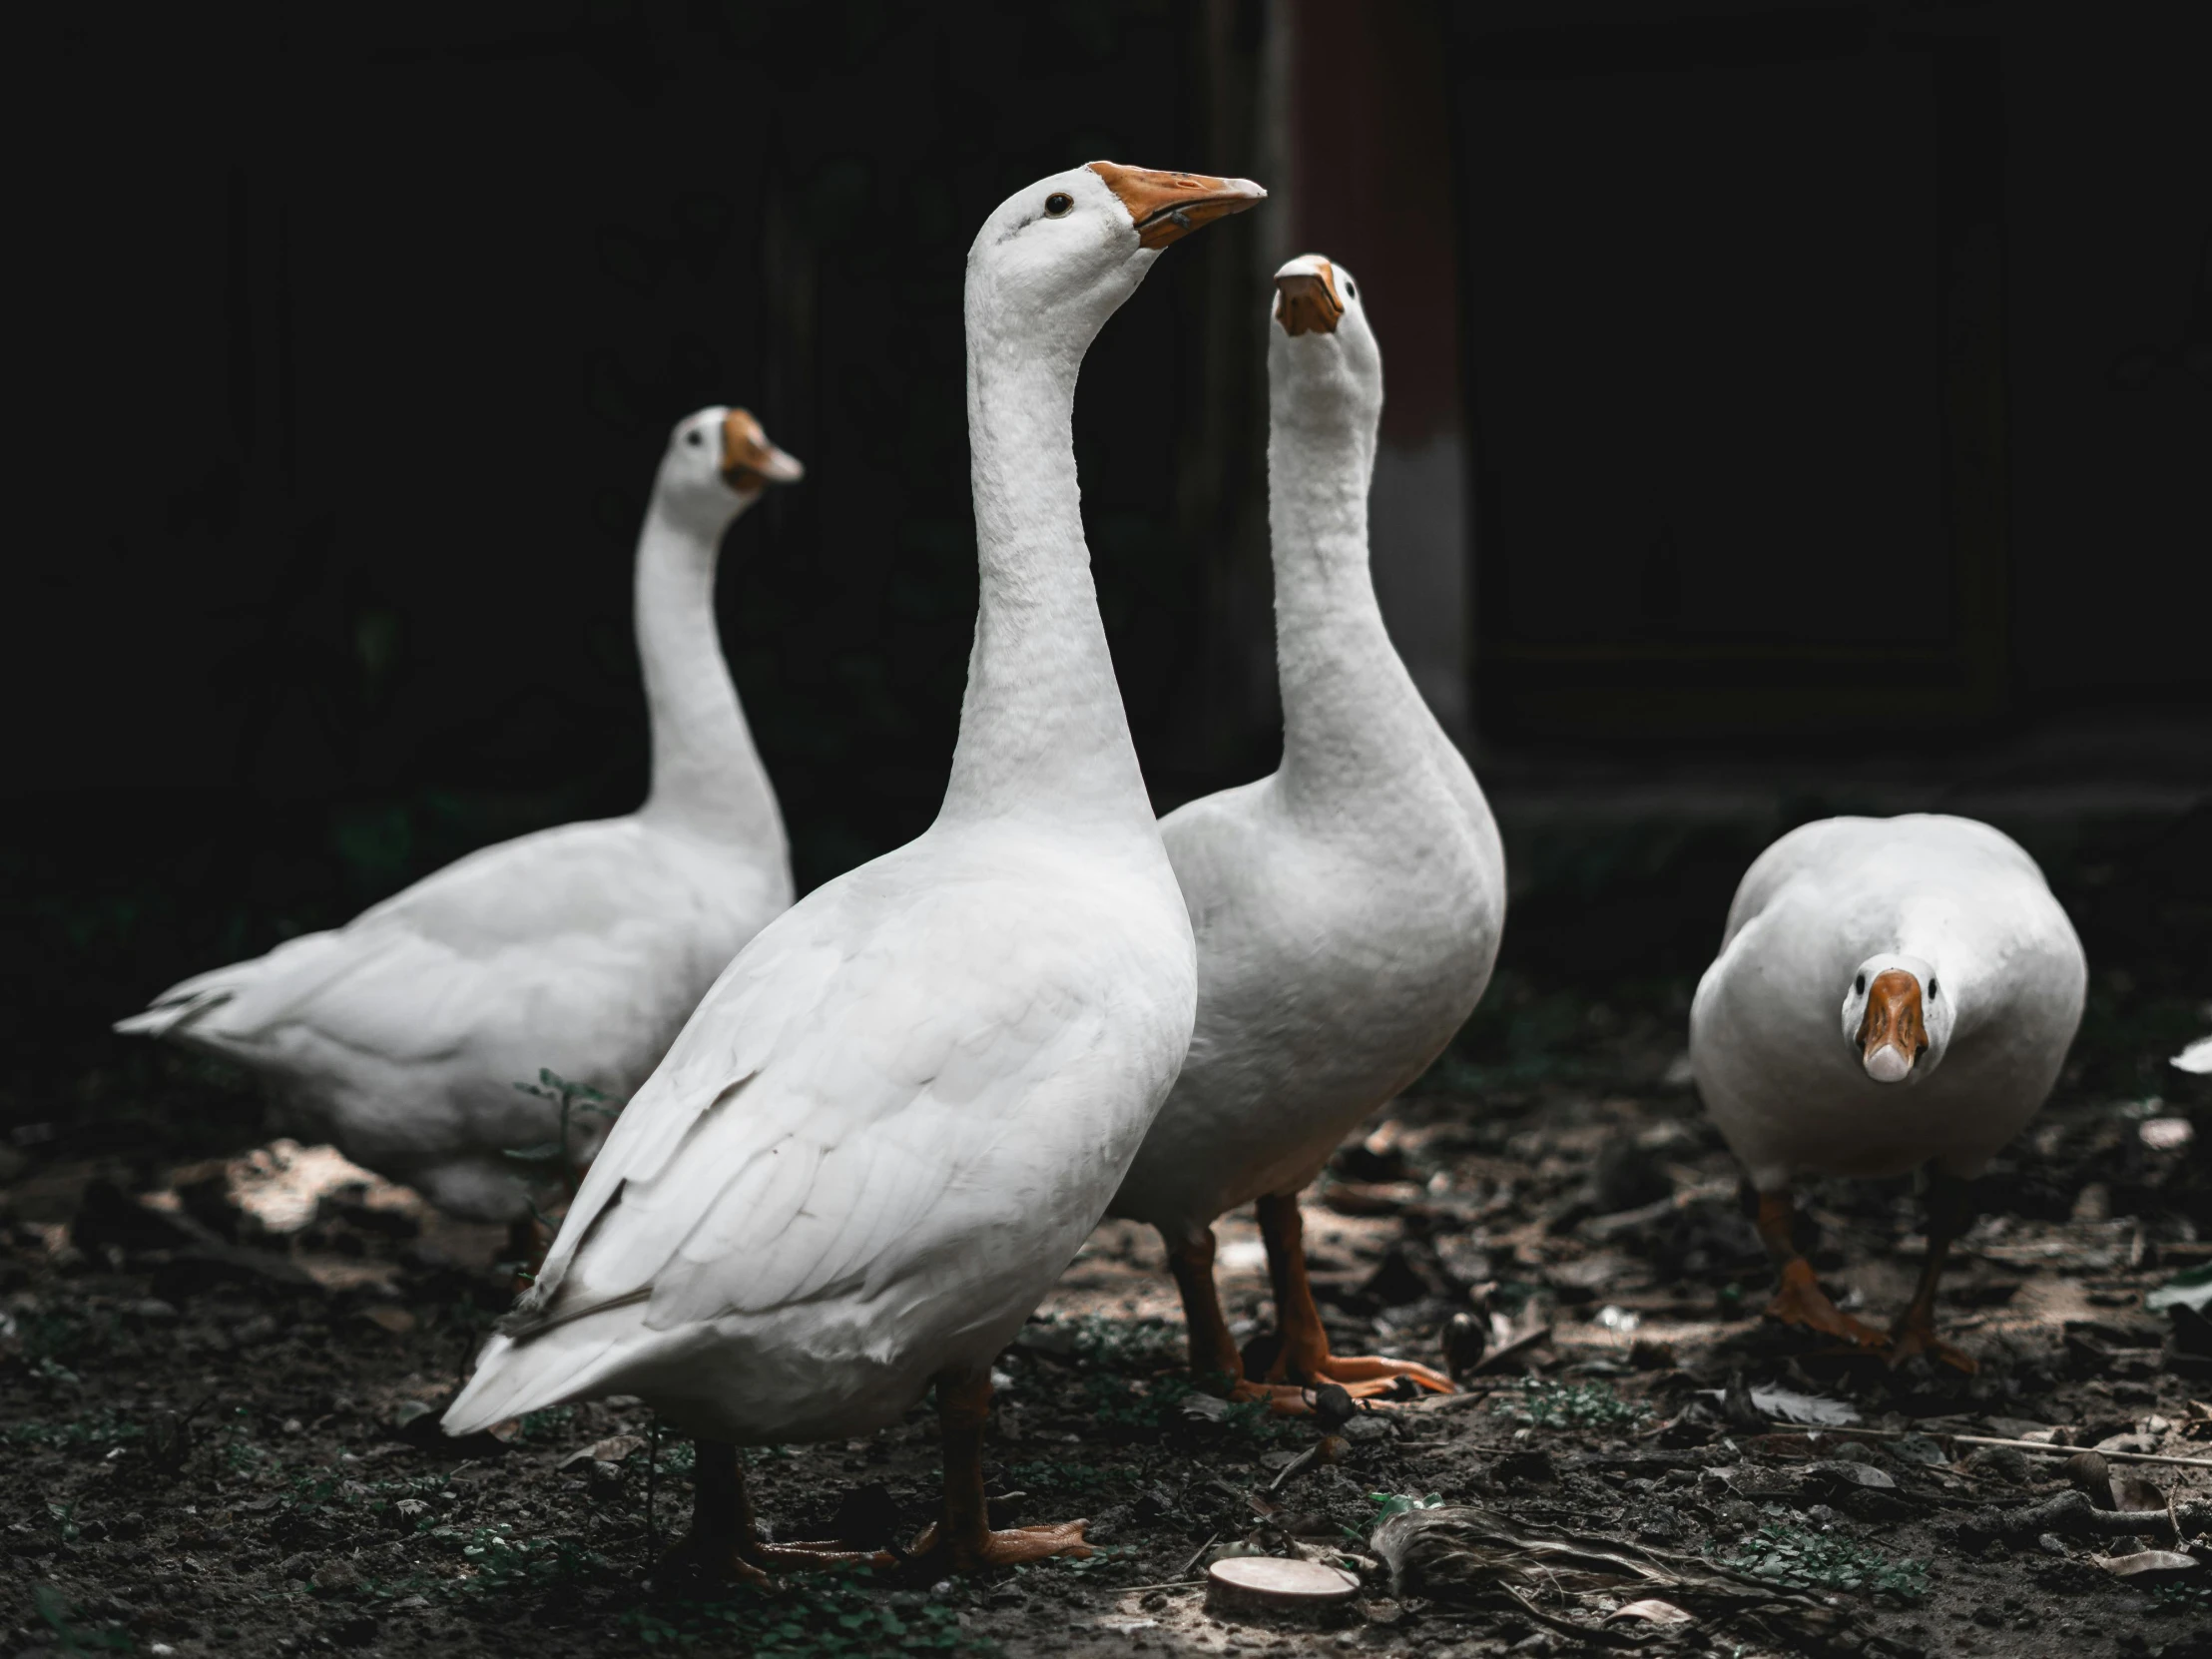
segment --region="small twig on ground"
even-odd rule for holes
[[[2070,1456],[2083,1448],[2022,1439],[1911,1429],[1898,1430],[1844,1425],[1812,1425],[1769,1419],[1769,1430],[1774,1432],[1840,1434],[1893,1441],[1918,1434],[1965,1445],[2011,1447],[2047,1455]],[[2194,1458],[2108,1448],[2101,1453],[2109,1459],[2188,1467],[2212,1468],[2212,1458]]]
[[[1217,1529],[1208,1535],[1198,1548],[1177,1570],[1174,1578],[1181,1580],[1196,1570],[1206,1553],[1214,1544],[1220,1535],[1221,1530]]]
[[[1516,1377],[1504,1378],[1473,1378],[1459,1384],[1456,1392],[1448,1394],[1432,1394],[1394,1408],[1419,1410],[1432,1413],[1447,1413],[1471,1409],[1485,1402],[1491,1394],[1518,1386],[1523,1379]]]
[[[1680,1188],[1665,1198],[1632,1209],[1595,1216],[1581,1223],[1578,1230],[1594,1243],[1605,1243],[1617,1237],[1638,1232],[1653,1224],[1699,1203],[1731,1197],[1736,1192],[1736,1182],[1730,1180],[1699,1183]]]
[[[1299,1453],[1277,1473],[1264,1489],[1269,1492],[1279,1491],[1287,1481],[1323,1459],[1325,1452],[1326,1442],[1319,1440]]]

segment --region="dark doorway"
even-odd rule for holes
[[[1501,29],[1461,16],[1451,35],[1477,547],[1477,701],[1482,729],[1493,738],[1694,739],[1874,732],[1909,712],[1922,729],[1970,726],[2000,711],[2005,698],[2000,79],[1994,42],[1882,30],[1870,8],[1662,21]]]

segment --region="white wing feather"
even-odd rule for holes
[[[568,826],[480,850],[373,907],[342,928],[289,941],[261,958],[194,977],[156,999],[156,1012],[172,1004],[198,1005],[177,1034],[246,1057],[298,1026],[325,1042],[397,1065],[451,1057],[493,1026],[558,1029],[565,1009],[584,1009],[617,1026],[651,1017],[669,971],[713,972],[712,955],[735,949],[747,926],[717,911],[753,909],[756,923],[789,898],[778,877],[740,868],[631,819]],[[754,905],[732,888],[762,888]],[[704,902],[717,885],[734,902]],[[686,960],[695,951],[710,958],[703,970]]]
[[[1037,882],[918,879],[908,888],[897,853],[815,892],[759,935],[718,981],[594,1163],[533,1292],[508,1326],[521,1341],[501,1358],[526,1364],[528,1334],[651,1291],[647,1328],[656,1331],[855,1292],[872,1295],[952,1254],[990,1250],[989,1230],[1064,1213],[1074,1194],[1107,1192],[1181,1059],[1189,1004],[1163,987],[1156,1006],[1131,1007],[1122,986],[1159,986],[1149,938],[1106,882],[1091,900],[1069,902],[1065,871]],[[1122,1123],[1097,1117],[1102,1099],[1123,1098]],[[1060,1096],[1086,1099],[1089,1112],[1054,1113]],[[1114,1029],[1139,1037],[1136,1051],[1108,1039]],[[1117,938],[1131,945],[1118,957],[1099,948]],[[1180,950],[1173,921],[1159,935]]]

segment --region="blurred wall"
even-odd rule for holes
[[[2196,88],[2207,29],[2192,9],[1742,1],[1691,8],[1587,0],[1496,0],[1439,8],[1453,113],[1465,401],[1470,414],[1482,724],[1495,737],[1622,743],[1646,752],[1758,740],[1772,751],[1955,746],[2100,705],[2186,706],[2203,722],[2212,676],[2194,611],[2175,602],[2212,539],[2203,457],[2212,453],[2212,118]],[[1432,56],[1408,43],[1386,81],[1428,85]]]
[[[2013,545],[2018,571],[2014,658],[2025,700],[2044,707],[2130,695],[2201,700],[2212,675],[2201,599],[2189,603],[2212,553],[2212,113],[2200,71],[2212,50],[2212,20],[2190,7],[2028,7],[2006,12],[2002,28],[2014,491]]]

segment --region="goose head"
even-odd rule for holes
[[[1371,432],[1379,420],[1382,398],[1382,352],[1367,319],[1358,281],[1348,270],[1323,256],[1308,253],[1288,261],[1274,276],[1275,294],[1269,352],[1270,385],[1277,419],[1307,420],[1337,418]]]
[[[1267,193],[1248,180],[1142,169],[1099,161],[1047,177],[1013,194],[987,217],[970,249],[967,271],[967,319],[971,337],[990,342],[1018,334],[1069,366],[1077,364],[1098,330],[1139,285],[1160,250],[1208,223],[1257,205]]]
[[[771,484],[794,483],[804,476],[804,465],[770,441],[759,421],[744,408],[713,406],[686,416],[673,430],[659,473],[658,490],[665,504],[685,517],[724,524],[751,506]]]
[[[1869,1079],[1891,1085],[1927,1075],[1940,1062],[1953,1026],[1953,1000],[1935,965],[1920,957],[1888,952],[1870,957],[1857,968],[1842,1004],[1842,1032]]]

